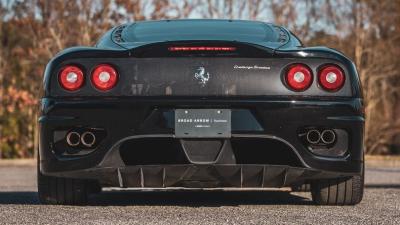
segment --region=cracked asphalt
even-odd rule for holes
[[[121,192],[107,191],[91,197],[89,206],[78,207],[74,206],[56,206],[40,205],[37,199],[35,165],[0,165],[0,224],[159,224],[278,224],[400,224],[400,167],[367,167],[366,174],[366,187],[363,201],[357,206],[336,207],[328,206],[313,206],[308,193],[291,193],[287,190],[271,191],[210,191],[206,192],[184,191],[153,192],[125,191]]]

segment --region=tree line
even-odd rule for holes
[[[216,0],[73,0],[66,1],[58,0],[2,0],[0,4],[0,158],[32,157],[38,141],[37,131],[42,81],[45,65],[56,53],[68,47],[79,45],[92,46],[104,32],[116,25],[127,22],[146,20],[190,18],[213,18],[257,20],[275,23],[287,27],[302,40],[306,46],[324,45],[340,50],[352,59],[357,66],[364,91],[366,119],[365,138],[365,149],[370,154],[400,154],[400,0],[377,1],[373,0]]]

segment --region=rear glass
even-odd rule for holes
[[[125,28],[122,34],[122,39],[126,42],[153,42],[183,40],[231,40],[253,42],[280,42],[279,29],[268,24],[259,22],[241,21],[208,21],[201,20],[187,21],[155,21],[143,22],[132,24]]]

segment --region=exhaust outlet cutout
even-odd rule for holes
[[[332,144],[336,139],[336,135],[334,131],[329,129],[328,130],[324,130],[321,134],[321,139],[324,144]]]
[[[79,133],[75,132],[69,132],[66,137],[66,141],[69,146],[74,147],[79,145],[80,144],[80,140],[81,138]]]
[[[321,133],[317,130],[313,129],[313,130],[308,131],[306,137],[308,142],[312,144],[316,144],[320,141],[321,137]]]
[[[86,132],[84,132],[81,137],[81,141],[83,145],[87,147],[91,147],[95,144],[96,140],[96,138],[94,134],[92,132],[88,131]]]

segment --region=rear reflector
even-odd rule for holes
[[[310,87],[311,84],[313,79],[312,73],[310,69],[306,66],[302,64],[292,64],[287,71],[285,78],[286,83],[290,88],[291,89],[295,91],[303,91]]]
[[[72,91],[78,90],[83,85],[84,81],[83,71],[78,67],[76,66],[67,66],[63,68],[59,74],[59,82],[60,84],[65,90]]]
[[[112,66],[105,64],[101,64],[96,67],[92,73],[91,79],[94,86],[98,89],[102,91],[106,91],[112,89],[116,84],[118,80],[118,75],[116,71]]]
[[[171,51],[235,51],[236,49],[236,47],[224,47],[206,46],[180,46],[178,47],[169,47],[168,50]]]

